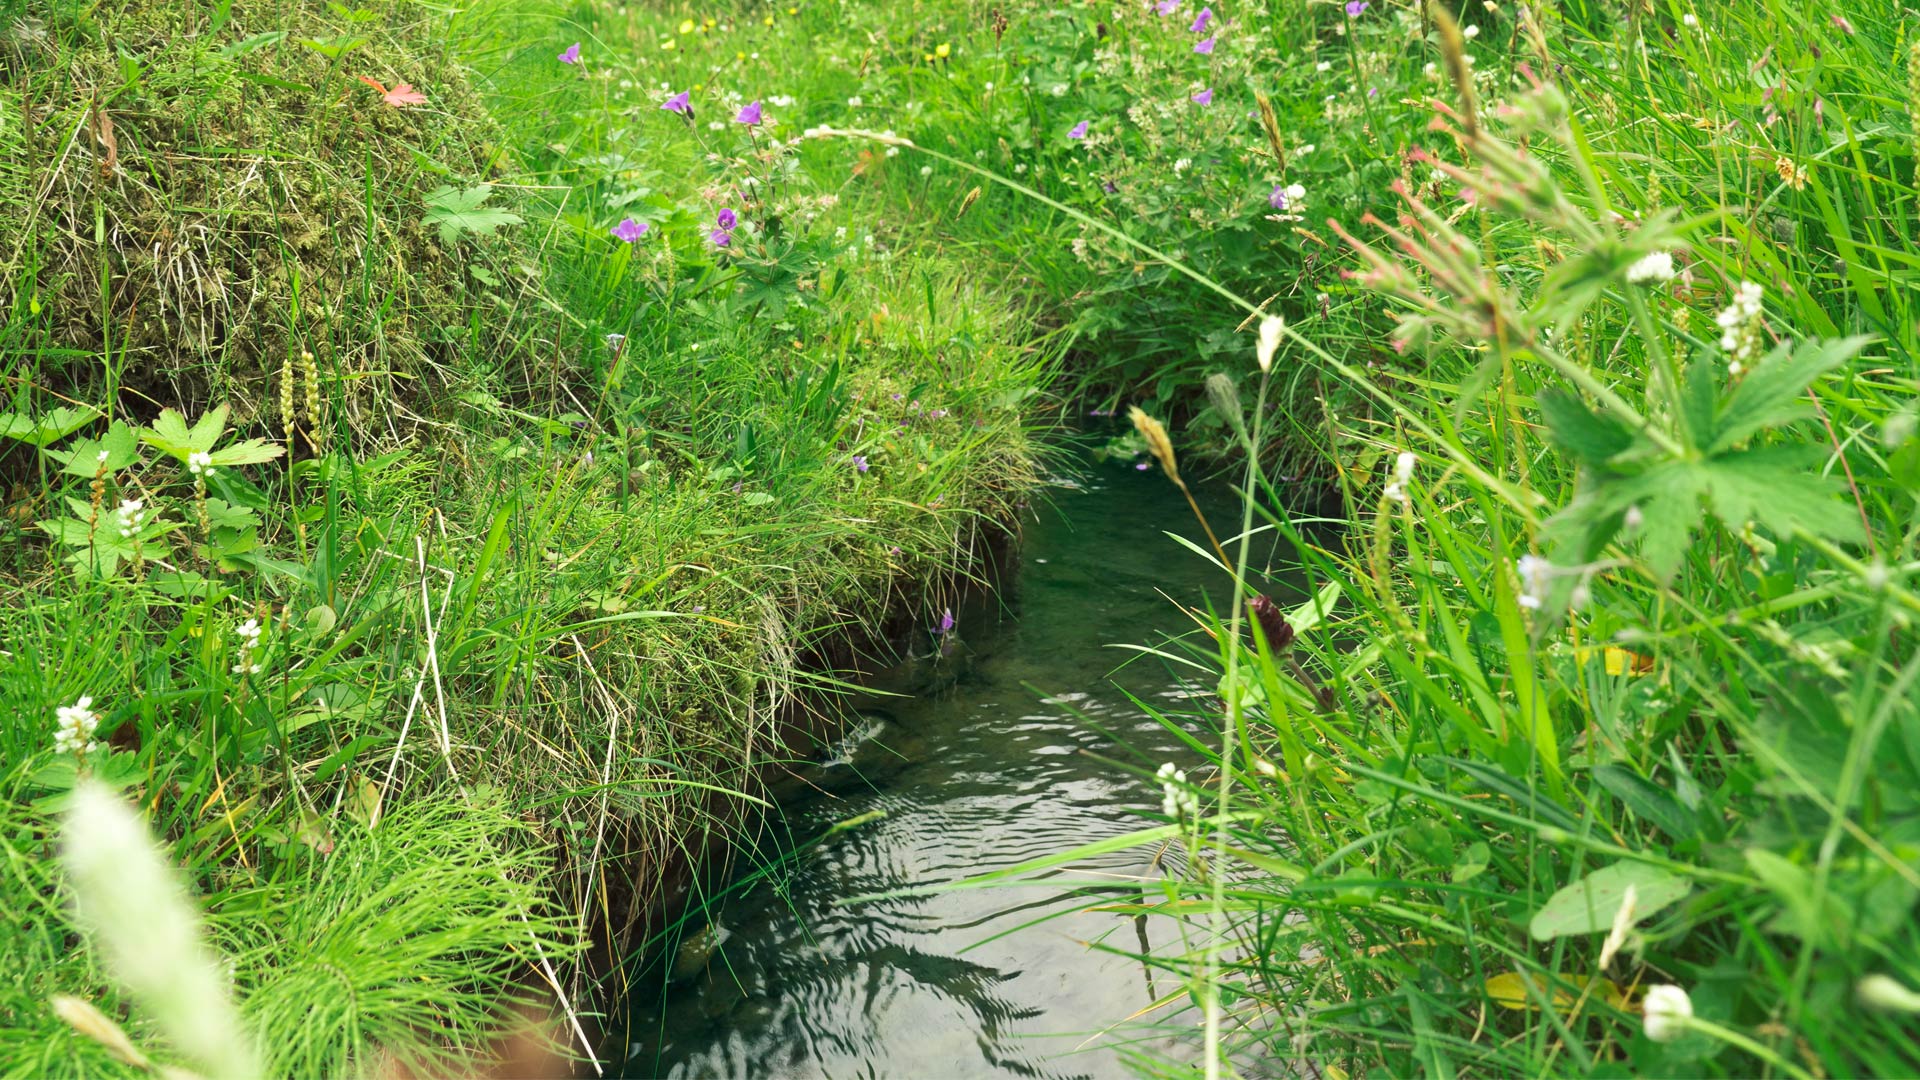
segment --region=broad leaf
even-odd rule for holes
[[[256,438],[226,447],[211,454],[212,464],[219,466],[228,466],[261,463],[280,457],[284,452],[284,447]]]
[[[100,411],[86,407],[61,406],[37,417],[12,413],[0,413],[0,436],[26,442],[37,447],[45,447],[64,438],[101,415]]]
[[[47,454],[63,464],[63,473],[91,479],[102,466],[100,455],[103,451],[107,454],[104,464],[109,474],[132,465],[138,456],[138,438],[135,430],[124,422],[116,420],[110,426],[107,432],[98,438],[85,438],[77,440],[65,449],[47,449]]]
[[[1630,885],[1636,896],[1630,918],[1636,921],[1683,899],[1693,890],[1689,879],[1641,862],[1623,861],[1602,868],[1558,890],[1532,918],[1528,929],[1534,940],[1545,941],[1568,935],[1609,931]]]
[[[482,184],[475,187],[463,189],[447,186],[439,187],[424,198],[428,208],[423,223],[438,227],[442,244],[448,246],[455,244],[462,233],[468,232],[480,235],[491,234],[497,227],[521,223],[522,218],[511,212],[485,206],[493,191],[492,184]]]
[[[1820,376],[1847,362],[1873,339],[1863,336],[1805,341],[1789,353],[1786,344],[1779,347],[1739,382],[1720,410],[1719,424],[1710,441],[1703,438],[1708,455],[1723,453],[1764,428],[1779,426],[1799,418],[1806,410],[1799,397]]]
[[[1559,391],[1547,391],[1538,395],[1538,403],[1552,442],[1584,465],[1599,466],[1628,448],[1633,440],[1632,433],[1613,419],[1595,414],[1572,393]]]

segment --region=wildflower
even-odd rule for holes
[[[951,609],[943,609],[942,615],[934,631],[935,635],[944,635],[950,633],[957,623]]]
[[[759,125],[763,122],[763,110],[761,102],[757,100],[742,107],[735,116],[734,122],[751,127]]]
[[[188,466],[190,474],[211,477],[215,472],[210,454],[203,451],[191,451],[188,457]]]
[[[1405,504],[1410,504],[1409,489],[1416,458],[1411,452],[1402,452],[1397,455],[1390,475],[1390,479],[1383,491],[1383,498]]]
[[[1470,40],[1477,37],[1481,31],[1479,25],[1470,25],[1463,28],[1461,32],[1463,37]]]
[[[1262,634],[1269,650],[1276,652],[1287,649],[1294,640],[1295,631],[1279,607],[1267,595],[1259,594],[1248,600],[1249,611],[1261,628]]]
[[[1369,6],[1368,0],[1348,0],[1344,7],[1345,12],[1349,18],[1358,18]]]
[[[1681,20],[1683,25],[1688,28],[1696,28],[1698,25],[1698,18],[1690,12],[1683,15]]]
[[[1276,316],[1268,316],[1263,318],[1259,328],[1256,352],[1257,360],[1262,373],[1270,372],[1273,357],[1279,344],[1284,327],[1284,320]]]
[[[1205,55],[1209,55],[1213,54],[1216,38],[1214,37],[1209,37],[1195,44],[1193,51],[1198,54]]]
[[[1521,607],[1530,610],[1539,610],[1544,604],[1554,569],[1546,560],[1527,554],[1514,562],[1514,569],[1520,579],[1523,590],[1517,601]]]
[[[856,95],[847,99],[847,105],[851,108],[861,108],[864,104],[863,97]]]
[[[98,718],[91,708],[93,700],[90,696],[82,696],[74,705],[57,707],[56,712],[56,727],[54,747],[56,753],[84,753],[94,747],[93,737],[98,725]]]
[[[560,62],[571,65],[578,65],[581,61],[581,47],[579,42],[575,42],[558,56]]]
[[[730,208],[723,207],[716,216],[716,221],[720,228],[730,231],[736,227],[738,222],[737,214]]]
[[[1088,133],[1089,121],[1082,120],[1069,130],[1067,136],[1069,139],[1080,140],[1084,139]]]
[[[1192,159],[1183,157],[1175,161],[1173,167],[1175,174],[1185,173],[1192,165]]]
[[[1297,183],[1289,185],[1276,185],[1270,194],[1268,201],[1275,210],[1286,211],[1291,207],[1303,200],[1306,193],[1305,187]]]
[[[611,230],[611,235],[615,238],[630,244],[634,243],[641,239],[649,229],[649,224],[638,222],[631,217],[627,217]]]
[[[1716,316],[1716,322],[1722,332],[1719,347],[1730,356],[1729,372],[1736,375],[1744,371],[1759,345],[1759,333],[1764,291],[1760,285],[1750,282],[1742,282],[1735,291],[1730,305]]]
[[[1213,98],[1213,92],[1210,88],[1206,88],[1191,96],[1191,101],[1197,104],[1204,106],[1211,105]]]
[[[1852,35],[1856,32],[1854,26],[1844,15],[1836,14],[1830,15],[1830,22],[1835,28],[1848,35]]]
[[[1170,762],[1166,762],[1154,774],[1161,785],[1163,795],[1162,810],[1167,817],[1198,817],[1199,805],[1198,797],[1187,785],[1187,777],[1184,771],[1177,768]]]
[[[123,538],[132,538],[141,528],[144,516],[143,501],[136,499],[122,500],[116,511],[116,525],[119,535]]]
[[[1669,252],[1653,252],[1641,258],[1629,266],[1626,272],[1626,278],[1629,284],[1660,284],[1671,280],[1675,275],[1674,260]]]
[[[1667,983],[1651,987],[1645,995],[1642,1008],[1645,1033],[1650,1040],[1661,1043],[1671,1043],[1682,1036],[1694,1014],[1689,994],[1682,988]]]
[[[1189,28],[1189,32],[1197,34],[1204,33],[1213,16],[1210,6],[1203,8]]]
[[[869,459],[863,455],[852,455],[850,462],[857,472],[862,473],[866,473],[870,469]]]
[[[709,241],[716,247],[731,247],[731,232],[722,228],[717,228],[709,233]]]
[[[1165,17],[1171,14],[1179,8],[1182,0],[1160,0],[1155,6],[1156,13],[1161,17]]]
[[[615,333],[608,333],[605,337],[605,343],[610,352],[618,352],[623,345],[626,338],[625,334]]]
[[[1314,66],[1317,73],[1324,73],[1330,71],[1332,66],[1331,61],[1321,61]]]
[[[690,104],[690,91],[682,91],[672,95],[659,107],[663,110],[676,113],[691,119],[695,113]]]
[[[934,51],[935,58],[944,59],[949,58],[951,51],[951,47],[949,43],[942,43],[937,45]]]

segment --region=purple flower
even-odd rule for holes
[[[1353,18],[1359,17],[1369,6],[1368,0],[1347,0],[1344,10],[1348,17]]]
[[[942,615],[934,631],[935,635],[944,635],[952,631],[956,625],[956,621],[950,608],[943,610]]]
[[[1213,92],[1211,88],[1207,88],[1191,96],[1191,100],[1195,103],[1203,106],[1210,105],[1213,99]]]
[[[761,102],[757,100],[742,107],[735,116],[734,122],[745,125],[754,126],[761,124],[763,119],[763,110]]]
[[[580,63],[581,44],[577,42],[571,45],[558,56],[559,61],[566,64],[576,64]]]
[[[1070,139],[1080,140],[1085,138],[1087,134],[1089,124],[1087,120],[1082,120],[1077,124],[1068,132],[1067,137]]]
[[[1189,28],[1189,32],[1197,34],[1203,33],[1213,17],[1213,13],[1210,7],[1203,8]]]
[[[1159,16],[1164,17],[1169,15],[1179,8],[1182,0],[1160,0],[1155,5],[1155,11]]]
[[[853,455],[851,458],[851,463],[857,472],[864,473],[869,470],[869,461],[867,457],[863,455]]]
[[[709,241],[717,247],[729,247],[731,243],[731,232],[725,229],[717,228],[709,234]]]
[[[1195,44],[1193,51],[1198,54],[1209,55],[1213,53],[1216,38],[1209,37]]]
[[[889,555],[896,557],[902,555],[902,550],[898,545],[890,547]]]
[[[693,112],[690,103],[690,91],[682,91],[669,97],[660,107],[663,110],[680,114],[692,118]]]
[[[1151,467],[1151,463],[1142,461],[1135,464],[1134,467],[1137,471],[1146,471]]]
[[[721,229],[730,231],[737,226],[737,214],[730,208],[722,208],[717,215],[717,223]]]
[[[649,229],[649,225],[635,221],[632,217],[627,217],[612,229],[611,233],[614,238],[630,244],[634,243],[641,239]]]

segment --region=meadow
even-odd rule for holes
[[[765,768],[807,753],[856,657],[937,647],[957,594],[1044,487],[1054,431],[1079,412],[1132,412],[1105,452],[1181,483],[1222,473],[1242,495],[1208,552],[1235,580],[1188,637],[1149,644],[1218,689],[1164,718],[1208,751],[1210,769],[1139,773],[1146,821],[1122,843],[1183,845],[1189,858],[1124,912],[1178,925],[1186,949],[1146,959],[1180,982],[1136,1027],[1191,1036],[1192,1059],[1135,1058],[1150,1075],[1906,1075],[1918,1070],[1920,790],[1917,324],[1920,44],[1896,5],[1344,1],[540,4],[8,2],[0,4],[0,324],[6,518],[0,529],[0,853],[0,1075],[136,1075],[175,1061],[206,1076],[464,1073],[501,1054],[515,1032],[584,1062],[593,1016],[681,866],[759,826]],[[128,904],[101,863],[141,866],[182,904]],[[1316,601],[1285,611],[1266,598],[1279,574],[1306,572]],[[985,880],[1046,873],[1086,853],[1069,850]],[[1274,533],[1295,553],[1285,568],[1249,558]],[[175,942],[169,963],[142,962],[141,940]],[[1331,498],[1345,528],[1306,527]]]

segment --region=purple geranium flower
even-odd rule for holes
[[[857,472],[864,473],[869,470],[869,461],[867,457],[863,455],[853,455],[851,458],[851,463]]]
[[[1198,54],[1209,55],[1213,52],[1216,39],[1215,37],[1209,37],[1195,44],[1193,51]]]
[[[956,621],[950,609],[943,609],[942,615],[934,631],[935,635],[944,635],[952,631],[956,625]]]
[[[1082,120],[1071,129],[1066,136],[1070,139],[1083,139],[1086,137],[1089,125],[1088,121]]]
[[[1368,0],[1347,0],[1344,9],[1348,17],[1355,18],[1359,17],[1369,6]]]
[[[1164,17],[1173,13],[1181,5],[1181,0],[1160,0],[1155,6],[1155,10],[1158,15]]]
[[[682,91],[671,96],[659,107],[663,110],[673,112],[689,117],[694,114],[690,104],[690,91]]]
[[[1204,33],[1213,16],[1210,6],[1203,8],[1189,28],[1190,33]]]
[[[709,234],[709,241],[717,247],[729,247],[731,243],[731,231],[721,228],[717,228]]]
[[[738,222],[736,213],[730,208],[722,208],[717,215],[717,223],[721,229],[730,231],[736,227]]]
[[[571,45],[557,57],[560,62],[568,64],[579,64],[581,59],[581,44],[577,42]]]
[[[757,100],[742,107],[735,116],[734,122],[745,125],[754,126],[761,124],[763,119],[763,110],[761,102]]]
[[[1213,94],[1212,88],[1207,88],[1191,96],[1191,100],[1195,103],[1204,106],[1212,104]]]
[[[649,228],[648,224],[638,222],[631,217],[627,217],[611,230],[612,237],[630,244],[635,243],[643,237]]]

